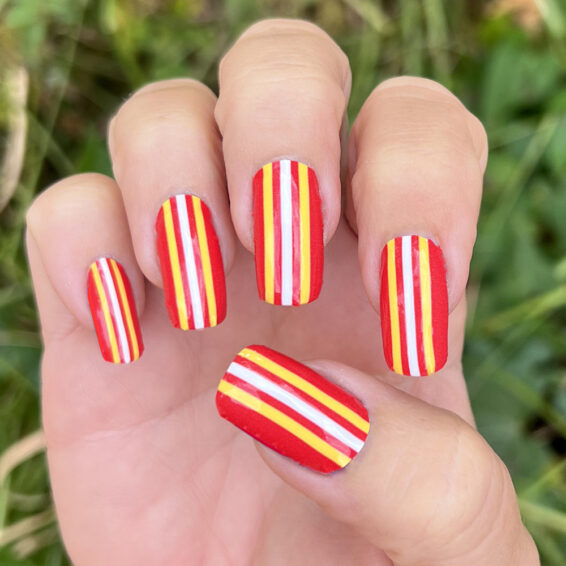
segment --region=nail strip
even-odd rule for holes
[[[121,264],[110,258],[103,257],[92,263],[88,271],[87,284],[88,299],[102,355],[105,360],[114,363],[129,363],[138,359],[142,354],[144,347],[134,300],[129,280]]]
[[[448,316],[448,304],[445,263],[441,248],[428,239],[420,236],[408,235],[390,240],[384,248],[381,257],[381,295],[380,299],[382,336],[385,358],[390,368],[397,373],[412,376],[425,376],[440,370],[446,364],[447,354]]]
[[[224,320],[226,313],[226,296],[224,271],[218,239],[213,227],[212,219],[209,209],[200,198],[190,195],[177,195],[164,202],[159,212],[156,223],[157,237],[157,248],[163,280],[166,305],[173,325],[184,330],[191,329],[200,329],[217,325]]]
[[[320,472],[327,473],[343,468],[353,459],[363,446],[369,430],[368,414],[364,406],[354,397],[301,363],[264,346],[249,346],[239,353],[229,367],[218,388],[216,403],[220,415],[265,445],[305,466]]]
[[[289,160],[280,160],[268,164],[258,171],[254,178],[254,235],[257,284],[261,299],[271,304],[282,305],[300,305],[314,301],[320,293],[323,271],[323,231],[320,196],[315,172],[305,164]]]

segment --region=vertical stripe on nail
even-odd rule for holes
[[[89,268],[87,280],[87,293],[94,324],[103,358],[108,361],[115,363],[129,363],[138,359],[143,352],[143,342],[131,286],[123,267],[113,259],[103,257],[92,263]]]
[[[258,171],[254,178],[254,235],[257,283],[260,297],[268,303],[282,305],[297,305],[309,303],[318,297],[322,283],[323,261],[323,231],[320,199],[317,179],[313,170],[303,163],[290,160],[280,160],[268,164]]]
[[[415,376],[429,375],[441,369],[447,361],[447,346],[448,306],[445,263],[441,249],[429,239],[413,235],[399,237],[389,241],[383,250],[381,258],[381,315],[382,339],[386,361],[392,370],[400,374]]]
[[[229,367],[219,385],[216,401],[219,414],[267,446],[307,467],[326,473],[342,468],[350,462],[362,448],[369,431],[368,412],[357,399],[304,365],[263,346],[250,346],[239,353]]]
[[[164,202],[159,212],[156,223],[157,239],[157,248],[163,280],[165,299],[170,318],[174,326],[181,329],[199,329],[216,325],[223,321],[226,313],[226,301],[225,280],[222,259],[218,239],[213,227],[211,214],[205,203],[194,195],[176,195]]]

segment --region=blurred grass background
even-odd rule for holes
[[[563,0],[408,0],[392,1],[352,0],[0,0],[0,304],[0,565],[69,565],[59,538],[50,497],[40,427],[38,367],[41,347],[23,244],[25,210],[38,191],[60,177],[83,171],[111,172],[104,138],[107,119],[130,92],[151,80],[190,75],[217,89],[217,61],[239,34],[254,20],[275,15],[309,18],[327,30],[348,54],[353,72],[353,91],[349,110],[352,119],[375,84],[388,77],[405,73],[432,77],[453,90],[486,125],[491,147],[479,232],[469,286],[469,321],[464,363],[479,429],[508,465],[516,485],[525,522],[536,539],[545,565],[566,565],[566,4]]]

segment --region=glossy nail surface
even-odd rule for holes
[[[129,280],[121,264],[110,258],[103,257],[92,263],[88,271],[87,284],[88,298],[94,324],[103,358],[107,361],[119,364],[135,361],[141,356],[144,348],[135,304]]]
[[[415,376],[425,376],[440,370],[446,364],[447,354],[448,322],[448,302],[445,263],[441,248],[429,239],[414,235],[407,235],[390,240],[384,248],[381,257],[381,293],[380,298],[382,337],[385,357],[390,369],[400,374]]]
[[[320,292],[323,274],[323,229],[320,196],[315,171],[302,163],[290,160],[280,160],[267,164],[255,174],[253,182],[254,194],[254,232],[256,275],[259,294],[261,299],[271,304],[282,305],[301,305],[315,300]]]
[[[368,414],[364,406],[353,396],[304,365],[286,356],[264,346],[249,346],[239,353],[229,367],[218,388],[216,402],[219,415],[273,450],[319,472],[328,473],[342,468],[350,462],[362,448],[369,430]]]
[[[226,314],[226,295],[224,270],[218,239],[214,229],[210,212],[206,205],[200,198],[190,195],[177,195],[164,202],[159,212],[156,223],[157,239],[157,248],[163,280],[165,300],[171,322],[177,329],[200,329],[214,326],[222,322]]]

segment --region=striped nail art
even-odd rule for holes
[[[268,164],[258,171],[254,178],[254,232],[256,275],[260,298],[271,304],[282,305],[301,305],[315,300],[320,293],[323,273],[323,227],[317,178],[315,172],[305,164],[289,160],[280,160]]]
[[[129,280],[121,264],[110,258],[103,257],[92,263],[88,271],[87,284],[87,293],[93,320],[103,358],[107,361],[118,364],[123,363],[129,363],[138,359],[143,352],[144,347],[134,300]]]
[[[163,280],[165,300],[172,324],[178,329],[200,329],[217,325],[224,320],[226,313],[226,300],[225,279],[221,252],[209,209],[200,198],[190,195],[176,195],[164,202],[159,212],[156,223],[157,239],[157,248]]]
[[[356,456],[365,442],[369,429],[368,413],[363,405],[354,397],[301,363],[264,346],[249,346],[239,353],[229,367],[219,385],[216,398],[217,409],[221,416],[265,445],[305,466],[320,472],[327,473],[343,468]]]
[[[448,304],[445,263],[441,248],[428,239],[414,235],[391,239],[384,248],[381,257],[381,295],[380,299],[382,336],[385,358],[390,368],[397,373],[412,376],[425,376],[440,370],[446,362],[447,350]]]

